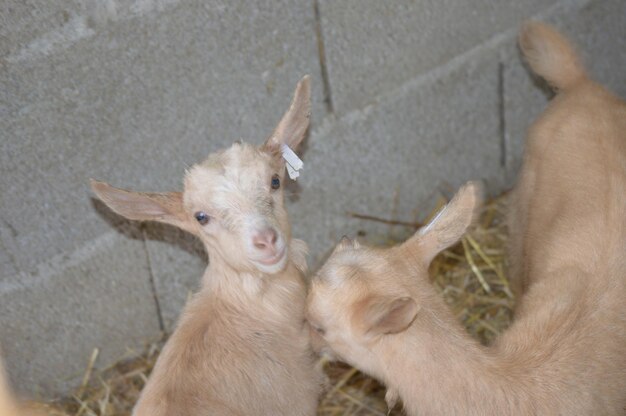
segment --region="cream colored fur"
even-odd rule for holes
[[[34,408],[32,404],[18,402],[13,395],[5,375],[2,361],[0,359],[0,416],[43,416],[44,412]]]
[[[11,393],[7,382],[5,378],[2,362],[0,362],[0,416],[18,416],[18,411],[17,406],[13,398]]]
[[[203,162],[192,167],[185,176],[184,192],[153,194],[123,191],[100,182],[91,183],[96,194],[115,211],[131,219],[160,221],[175,225],[196,235],[205,245],[211,261],[203,277],[201,288],[185,306],[177,326],[164,348],[134,410],[134,416],[315,415],[322,374],[316,369],[304,318],[306,246],[302,241],[292,239],[287,213],[284,206],[282,182],[279,189],[271,188],[273,177],[285,182],[285,166],[280,153],[281,143],[296,149],[308,128],[310,112],[310,79],[306,77],[298,84],[292,104],[274,132],[261,147],[237,143],[228,149],[211,155]],[[260,247],[256,238],[264,231],[273,230],[275,239]],[[200,211],[211,218],[203,225],[197,219]]]
[[[461,238],[479,201],[475,184],[465,186],[435,222],[403,244],[389,249],[367,248],[343,241],[313,280],[308,299],[307,314],[321,349],[366,371],[387,385],[390,399],[400,396],[409,415],[624,415],[626,403],[626,104],[587,77],[572,47],[561,35],[541,23],[527,23],[520,37],[520,45],[532,68],[560,91],[529,132],[522,171],[511,204],[511,233],[514,276],[524,291],[513,325],[490,347],[482,346],[467,334],[429,282],[427,266],[435,254]]]

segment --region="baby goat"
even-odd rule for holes
[[[295,150],[305,136],[310,116],[310,85],[308,75],[298,85],[291,105],[273,133],[261,147],[236,143],[228,149],[212,154],[203,162],[192,167],[185,176],[183,192],[157,193],[137,193],[114,188],[102,182],[92,182],[93,190],[114,212],[134,220],[151,220],[172,224],[197,236],[204,244],[210,256],[210,263],[204,274],[200,291],[186,305],[175,330],[165,346],[134,410],[134,416],[255,415],[314,415],[322,378],[316,367],[304,319],[306,254],[306,243],[291,238],[290,226],[283,199],[284,162],[281,156],[281,146],[286,145]]]
[[[571,46],[563,37],[545,25],[530,22],[523,29],[519,42],[531,67],[560,91],[529,133],[523,169],[513,202],[516,225],[511,232],[525,293],[512,326],[490,347],[484,347],[468,335],[429,282],[428,265],[437,253],[458,241],[471,223],[480,199],[477,185],[467,184],[433,221],[400,246],[384,249],[365,248],[345,239],[313,279],[307,302],[307,317],[326,350],[384,382],[388,387],[388,399],[401,398],[409,415],[623,415],[626,404],[626,200],[626,104],[587,78]]]

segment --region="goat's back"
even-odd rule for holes
[[[547,110],[531,129],[528,137],[524,172],[520,183],[517,197],[526,207],[525,261],[529,263],[529,275],[536,275],[532,269],[536,268],[537,272],[553,270],[563,263],[576,263],[584,270],[595,272],[622,258],[626,251],[626,105],[596,84],[589,81],[556,97]]]
[[[547,26],[538,23],[526,24],[519,41],[532,68],[561,89],[548,108],[529,130],[524,157],[524,164],[518,183],[512,195],[510,221],[513,270],[513,279],[522,278],[526,286],[550,270],[558,269],[561,264],[576,264],[582,269],[594,274],[625,256],[626,241],[626,104],[599,85],[588,79],[574,51],[565,38]]]
[[[511,201],[511,249],[513,278],[522,280],[525,291],[516,314],[516,321],[499,342],[500,347],[526,364],[518,363],[540,387],[536,394],[547,393],[545,400],[554,400],[556,409],[566,409],[577,414],[622,414],[626,405],[626,307],[623,300],[626,296],[626,104],[599,85],[588,79],[567,41],[544,25],[528,26],[520,41],[531,43],[535,54],[528,63],[560,90],[547,109],[531,128],[527,140],[522,171]]]

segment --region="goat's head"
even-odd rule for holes
[[[212,154],[204,161],[191,167],[186,173],[183,192],[155,193],[133,192],[115,188],[103,182],[92,181],[92,188],[101,200],[118,214],[133,220],[150,220],[172,224],[196,235],[204,242],[211,254],[215,254],[232,267],[242,271],[260,271],[264,273],[277,273],[285,267],[287,260],[291,233],[283,196],[285,169],[281,148],[284,144],[295,150],[302,141],[309,126],[310,110],[310,83],[307,75],[298,84],[290,107],[268,139],[260,146],[236,143],[229,148]]]
[[[428,297],[435,295],[432,289],[428,290],[428,266],[437,253],[459,241],[474,218],[480,204],[481,186],[470,182],[462,188],[452,200],[432,221],[404,243],[390,248],[370,248],[344,237],[336,247],[327,261],[313,277],[308,295],[306,316],[310,326],[314,345],[331,357],[343,360],[375,376],[381,377],[376,357],[371,348],[382,339],[389,340],[396,334],[404,332],[419,315],[420,309],[429,307]]]

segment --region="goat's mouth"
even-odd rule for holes
[[[266,258],[255,260],[260,264],[266,266],[272,266],[276,265],[282,261],[284,256],[285,256],[286,250],[286,246],[282,248],[273,256],[268,258]]]

